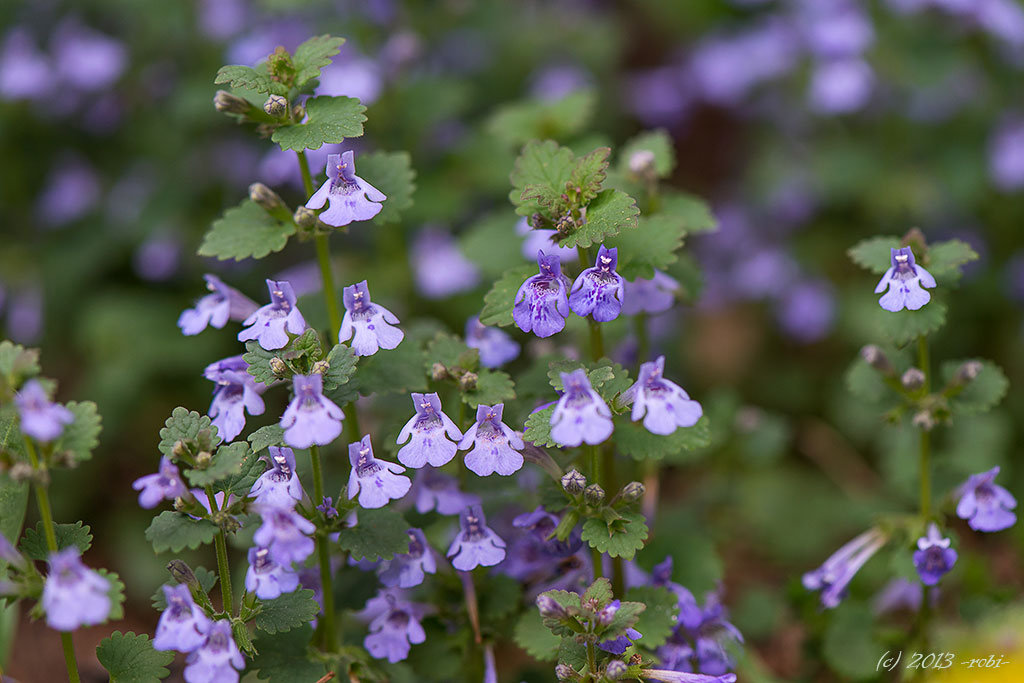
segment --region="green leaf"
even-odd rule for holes
[[[81,554],[85,554],[91,546],[93,538],[90,527],[80,521],[73,524],[55,524],[55,530],[58,550],[74,546],[78,548]],[[35,527],[26,529],[22,538],[19,548],[30,560],[41,561],[48,560],[50,554],[45,538],[43,524],[40,520]]]
[[[717,220],[711,211],[707,202],[700,198],[686,193],[675,191],[665,192],[659,214],[670,215],[681,220],[685,235],[713,232],[717,229]]]
[[[165,427],[160,430],[159,434],[161,438],[158,448],[162,454],[171,457],[174,445],[179,440],[187,441],[196,439],[200,432],[206,430],[212,435],[212,445],[216,446],[220,442],[220,438],[216,435],[216,427],[212,426],[209,416],[201,416],[197,411],[189,411],[185,408],[179,406],[174,409],[170,418],[165,421]]]
[[[939,286],[955,284],[961,276],[962,266],[980,258],[969,244],[960,240],[954,239],[929,245],[926,262],[923,264],[931,275],[935,277]]]
[[[332,392],[328,392],[328,398],[340,405],[355,399],[355,392],[365,396],[376,393],[423,391],[427,389],[427,380],[424,371],[425,354],[420,345],[407,334],[405,339],[396,349],[379,351],[371,356],[361,358],[354,379]]]
[[[1005,396],[1009,387],[1009,381],[1000,367],[987,360],[981,360],[982,369],[975,379],[968,381],[961,391],[950,399],[951,408],[955,412],[966,414],[977,414],[989,411],[997,405]],[[946,361],[942,366],[941,373],[946,383],[953,379],[961,365],[967,361]]]
[[[645,649],[654,650],[664,644],[676,627],[679,608],[677,596],[670,590],[663,586],[637,586],[626,591],[625,599],[646,605],[646,609],[640,616],[635,625],[636,630],[643,634],[642,644]]]
[[[596,100],[595,92],[584,90],[572,93],[559,100],[553,102],[535,99],[509,104],[500,107],[487,123],[487,131],[499,140],[510,146],[519,145],[531,140],[549,138],[564,140],[583,129],[591,117]]]
[[[859,399],[868,403],[879,403],[888,398],[897,396],[886,384],[881,373],[866,362],[862,358],[858,357],[849,368],[845,376],[846,384],[851,393]]]
[[[477,371],[478,376],[476,388],[462,393],[462,400],[474,409],[481,404],[492,405],[514,399],[516,395],[513,381],[509,375],[502,371],[486,369],[481,369]]]
[[[186,548],[195,549],[205,544],[211,543],[218,532],[218,527],[207,520],[195,520],[182,513],[167,510],[155,517],[145,533],[146,539],[150,541],[156,553],[171,551],[177,553]]]
[[[283,445],[283,438],[284,430],[278,424],[263,426],[248,436],[248,440],[251,446],[253,452],[257,453],[270,446],[279,446]]]
[[[267,468],[266,462],[261,458],[259,453],[247,448],[243,457],[239,471],[228,477],[214,488],[215,491],[224,491],[244,497],[250,490],[254,482]]]
[[[596,601],[599,609],[611,602],[614,597],[610,580],[604,577],[599,577],[587,588],[581,598],[581,604],[586,603],[591,600]]]
[[[209,466],[205,469],[187,469],[184,474],[192,486],[201,488],[218,482],[241,473],[243,464],[250,453],[248,443],[243,440],[219,447],[211,459]]]
[[[247,371],[257,382],[268,385],[280,378],[273,371],[270,366],[270,361],[274,358],[279,356],[279,352],[264,350],[257,340],[253,340],[245,343],[247,351],[242,356],[243,360],[247,363]]]
[[[170,672],[166,667],[174,661],[174,652],[155,650],[148,635],[142,634],[137,635],[131,631],[123,634],[119,631],[114,631],[111,635],[103,640],[96,649],[96,654],[99,661],[109,674],[111,683],[148,683],[161,680],[169,676]]]
[[[269,680],[275,683],[310,683],[318,680],[324,675],[324,668],[322,663],[311,658],[308,653],[310,642],[313,636],[313,630],[306,625],[278,634],[258,633],[255,643],[258,653],[253,659],[250,666],[257,671],[257,677],[261,680]]]
[[[16,545],[21,532],[28,501],[29,487],[27,482],[16,482],[5,476],[0,478],[0,534]]]
[[[562,639],[545,627],[538,611],[533,608],[524,612],[520,617],[513,630],[513,640],[533,658],[545,662],[554,660]]]
[[[117,573],[103,568],[96,570],[99,575],[109,581],[109,585],[108,596],[111,601],[111,608],[106,620],[117,621],[124,618],[125,584]]]
[[[230,65],[221,67],[216,75],[214,83],[218,85],[227,85],[231,87],[254,91],[258,93],[288,96],[288,88],[283,84],[272,79],[264,63],[258,69],[242,65]]]
[[[386,508],[376,509],[359,509],[357,526],[342,529],[339,534],[338,542],[342,550],[348,551],[353,559],[392,559],[395,554],[407,553],[409,548],[408,530],[410,526],[399,512]]]
[[[514,306],[516,294],[526,279],[538,273],[537,265],[523,265],[507,270],[484,297],[484,306],[479,317],[481,323],[485,325],[509,326],[513,324],[512,310]]]
[[[507,269],[518,266],[523,262],[521,254],[523,238],[516,233],[517,217],[506,210],[492,213],[475,222],[459,236],[458,240],[462,253],[479,268],[486,279],[494,280],[501,276]]]
[[[26,350],[23,346],[14,344],[9,341],[5,340],[0,343],[0,374],[9,391],[13,391],[21,386],[24,380],[38,375],[41,371],[39,363],[39,351],[35,349]]]
[[[215,586],[219,578],[216,572],[207,569],[203,567],[194,567],[193,572],[204,592],[209,593]],[[166,597],[163,590],[163,584],[151,595],[151,603],[154,610],[159,611],[165,610],[167,605],[166,601]],[[178,585],[175,580],[172,585]]]
[[[101,418],[97,411],[97,405],[91,401],[81,402],[71,401],[64,406],[74,415],[74,422],[66,426],[64,430],[54,447],[54,452],[58,454],[68,454],[73,462],[78,463],[90,459],[92,450],[99,444],[99,435],[101,431]]]
[[[875,329],[880,333],[888,336],[895,346],[902,347],[922,336],[927,335],[940,329],[946,322],[947,307],[944,301],[937,299],[933,296],[932,300],[922,308],[918,310],[902,310],[894,313],[885,310],[878,306],[876,310],[872,311]]]
[[[663,270],[679,259],[675,252],[682,247],[685,230],[682,220],[678,216],[662,213],[651,216],[641,216],[638,223],[638,229],[604,243],[606,247],[618,247],[618,261],[617,272],[626,279],[631,281],[637,278],[653,279],[655,270]]]
[[[219,260],[233,259],[237,261],[252,257],[258,259],[265,257],[272,252],[279,252],[286,246],[288,239],[297,230],[293,221],[279,221],[256,203],[247,199],[237,206],[229,209],[216,221],[205,235],[198,252],[199,256],[215,257]]]
[[[558,662],[567,664],[577,671],[581,671],[586,666],[587,662],[586,648],[584,644],[579,642],[574,637],[564,637],[560,645],[558,655]]]
[[[663,128],[651,131],[645,131],[630,139],[623,147],[618,156],[618,169],[622,174],[630,173],[629,165],[631,157],[636,153],[644,150],[652,152],[654,156],[654,168],[657,178],[665,178],[670,175],[675,165],[674,145],[670,136]]]
[[[672,434],[664,436],[653,434],[643,427],[642,421],[633,422],[624,418],[616,421],[614,436],[616,445],[621,452],[637,460],[654,459],[668,459],[673,462],[680,462],[686,460],[689,454],[698,449],[704,448],[710,445],[711,437],[708,418],[704,415],[693,427],[677,428]]]
[[[856,680],[875,678],[877,674],[876,670],[879,654],[885,651],[884,647],[873,638],[874,626],[874,616],[869,608],[862,604],[848,601],[841,608],[830,612],[830,620],[825,631],[823,646],[824,659],[841,676]]]
[[[429,374],[434,363],[440,363],[448,368],[458,368],[476,372],[479,368],[479,351],[468,347],[460,337],[442,332],[429,341],[426,347],[425,370]]]
[[[640,211],[632,197],[618,190],[608,189],[599,193],[587,207],[585,223],[574,232],[559,240],[558,245],[564,247],[587,247],[605,242],[609,238],[617,235],[623,230],[633,230],[637,228]]]
[[[541,617],[543,625],[549,629],[552,633],[558,636],[564,635],[569,636],[576,634],[569,625],[578,613],[581,605],[581,599],[579,594],[561,590],[546,590],[542,595],[549,597],[566,610],[570,617]]]
[[[314,591],[306,589],[301,589],[288,593],[283,594],[277,598],[260,602],[261,609],[251,621],[256,628],[271,634],[288,631],[306,624],[316,617],[320,610],[319,605],[316,601]]]
[[[528,216],[541,211],[543,207],[536,199],[522,199],[527,187],[544,188],[555,196],[562,193],[566,184],[570,181],[575,165],[572,151],[559,145],[552,140],[539,141],[533,140],[526,145],[517,159],[510,177],[513,187],[509,197],[519,215]]]
[[[880,236],[861,241],[846,252],[854,263],[876,274],[882,274],[891,266],[891,249],[900,247],[900,238],[888,236]]]
[[[332,348],[326,359],[328,363],[328,370],[323,376],[323,387],[325,391],[331,391],[348,382],[355,373],[358,359],[351,347],[339,343]]]
[[[519,581],[508,576],[500,574],[490,574],[480,580],[478,585],[479,603],[479,609],[482,622],[493,624],[517,611],[520,607],[523,592]]]
[[[610,523],[598,518],[589,518],[584,522],[582,530],[582,540],[600,552],[615,557],[621,557],[625,559],[632,559],[636,552],[642,548],[648,535],[648,530],[643,515],[637,512],[627,512],[621,513],[621,518]]]
[[[635,626],[646,607],[643,603],[635,602],[622,601],[619,608],[615,613],[611,622],[605,630],[601,632],[601,640],[608,640],[617,638],[626,634],[627,630]]]
[[[301,89],[306,82],[319,76],[322,69],[331,63],[331,58],[339,53],[340,48],[344,43],[346,39],[329,35],[320,35],[308,39],[297,47],[292,57],[296,71],[295,86]]]
[[[366,120],[364,113],[366,109],[357,99],[343,96],[339,97],[320,96],[306,100],[305,106],[308,119],[306,123],[280,127],[275,130],[271,137],[272,141],[278,143],[284,151],[290,150],[301,151],[308,149],[319,149],[324,143],[333,144],[341,143],[347,138],[363,136],[363,124]],[[368,177],[367,182],[374,183]]]
[[[382,203],[383,209],[371,220],[378,224],[396,223],[400,220],[402,213],[413,205],[413,196],[416,190],[416,173],[412,166],[411,156],[406,152],[377,152],[359,155],[356,160],[358,175],[386,195],[387,199]]]
[[[524,440],[540,447],[557,447],[560,445],[553,441],[550,434],[551,428],[550,421],[556,406],[552,405],[529,415],[525,423],[524,436]]]
[[[570,186],[580,190],[580,203],[585,204],[593,200],[599,193],[609,164],[608,158],[611,151],[609,147],[599,147],[592,152],[577,160],[569,181]]]

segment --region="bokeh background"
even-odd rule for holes
[[[152,631],[158,615],[148,600],[166,573],[142,535],[151,517],[136,505],[130,482],[155,468],[157,431],[175,405],[204,410],[212,388],[200,375],[206,364],[238,351],[232,335],[213,331],[184,338],[175,325],[178,313],[203,293],[202,273],[214,273],[261,301],[265,276],[283,274],[309,292],[319,286],[309,244],[257,263],[218,262],[195,255],[202,235],[223,210],[238,203],[255,180],[273,187],[293,206],[303,200],[296,159],[213,110],[213,76],[223,63],[254,64],[280,44],[292,49],[311,34],[334,33],[350,40],[320,80],[319,94],[358,96],[368,107],[367,133],[356,149],[408,150],[418,186],[399,226],[355,230],[336,251],[344,285],[374,272],[400,318],[433,315],[459,330],[498,273],[521,260],[507,178],[519,146],[534,133],[580,148],[620,144],[642,129],[664,128],[674,140],[677,167],[671,183],[711,201],[719,230],[692,240],[672,273],[685,284],[687,304],[655,322],[654,344],[712,418],[714,445],[665,472],[648,565],[670,550],[685,557],[675,577],[699,595],[722,581],[734,621],[749,640],[742,667],[752,681],[872,680],[882,647],[872,623],[872,600],[899,560],[883,555],[867,566],[843,609],[823,616],[798,579],[882,512],[915,509],[916,464],[912,433],[887,425],[847,390],[845,375],[862,344],[879,341],[869,321],[876,277],[851,265],[845,251],[863,237],[920,228],[929,239],[962,238],[980,254],[950,298],[950,320],[934,341],[933,358],[989,357],[1005,368],[1012,389],[1000,409],[937,432],[936,488],[944,492],[972,473],[1000,464],[1004,486],[1022,496],[1024,469],[1015,465],[1022,438],[1022,304],[1024,300],[1024,6],[1013,0],[561,0],[555,1],[275,0],[39,0],[0,3],[0,330],[5,338],[42,348],[44,371],[60,380],[59,399],[95,399],[105,422],[95,459],[55,478],[57,520],[87,519],[96,538],[90,564],[116,569],[128,585],[127,619],[78,638],[83,660],[112,628]],[[950,647],[1011,656],[1021,650],[1022,529],[991,535],[960,533],[961,561],[944,583],[939,606]],[[60,680],[61,672],[56,634],[22,616],[8,672],[23,681]],[[432,249],[446,234],[477,267],[477,285],[457,292],[431,289]],[[311,298],[302,308],[315,321],[322,305]],[[324,168],[325,149],[311,155],[315,172]],[[376,257],[367,262],[358,247],[371,244]]]

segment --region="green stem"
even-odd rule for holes
[[[922,517],[926,518],[930,515],[932,507],[931,502],[930,442],[930,432],[923,427],[920,431],[919,454],[920,478],[920,510]],[[923,389],[926,395],[930,390],[931,378],[928,343],[926,337],[922,335],[918,339],[918,365],[925,375],[925,383]]]
[[[33,487],[39,511],[44,527],[44,534],[49,552],[54,553],[58,551],[54,522],[46,485],[34,482]],[[73,645],[72,632],[63,630],[60,634],[69,683],[80,683],[80,677]],[[24,444],[33,470],[44,472],[45,468],[40,468],[39,460],[33,443],[28,437],[24,437]]]
[[[602,331],[600,323],[588,317],[590,336],[591,359],[596,362],[605,356]]]
[[[336,636],[334,598],[329,551],[327,540],[322,533],[316,533],[316,543],[319,568],[324,599],[323,630],[324,638],[328,651],[333,652],[337,643]],[[323,480],[319,447],[313,444],[310,448],[314,494],[314,506],[322,502],[324,495]]]
[[[586,648],[587,650],[588,668],[588,672],[592,681],[598,681],[596,655],[596,648],[594,643],[588,641]]]
[[[222,599],[222,608],[229,616],[233,616],[233,593],[227,555],[226,533],[221,529],[215,539],[215,544]],[[219,511],[212,485],[205,488],[211,511],[215,513]]]
[[[648,360],[650,352],[650,344],[647,324],[648,318],[647,313],[639,313],[633,318],[634,330],[637,340],[637,367]]]
[[[598,446],[594,445],[588,445],[587,448],[589,454],[590,468],[590,484],[600,484],[601,478],[601,469]]]

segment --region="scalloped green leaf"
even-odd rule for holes
[[[621,557],[625,559],[632,559],[636,552],[643,547],[648,535],[648,529],[643,515],[637,512],[626,511],[622,513],[620,518],[610,523],[598,518],[590,518],[585,521],[582,528],[582,540],[600,552],[615,557]]]
[[[545,627],[538,611],[533,609],[524,612],[520,617],[513,630],[513,640],[532,657],[540,661],[553,661],[557,654],[561,641],[561,637],[554,634]]]
[[[237,441],[218,448],[211,458],[209,466],[204,469],[186,469],[185,475],[191,486],[201,488],[241,474],[247,456],[251,455],[248,443],[244,441]]]
[[[965,385],[962,390],[949,400],[952,411],[964,414],[977,414],[989,411],[1001,402],[1009,388],[1009,381],[1005,374],[999,366],[987,360],[980,360],[982,367],[979,374]],[[942,364],[941,372],[943,379],[947,382],[953,378],[965,360],[952,360]]]
[[[662,128],[638,134],[625,143],[618,156],[618,162],[617,166],[620,173],[630,173],[630,160],[635,153],[645,151],[653,153],[653,167],[657,178],[667,178],[675,167],[675,155],[673,142],[667,131]]]
[[[185,514],[169,510],[165,510],[155,517],[145,533],[146,539],[150,541],[156,553],[170,551],[177,553],[186,548],[195,549],[213,541],[218,532],[218,527],[207,520],[195,520]]]
[[[77,547],[81,554],[85,554],[91,546],[93,538],[90,527],[80,521],[75,523],[61,524],[55,524],[55,532],[58,550],[61,550],[72,546]],[[43,561],[48,560],[50,553],[47,545],[42,522],[38,522],[35,527],[25,529],[25,530],[18,548],[30,559],[36,561]]]
[[[927,259],[924,264],[931,275],[935,277],[939,286],[956,284],[959,280],[962,273],[962,267],[980,257],[969,244],[957,239],[930,244],[927,251]]]
[[[516,398],[515,386],[511,377],[506,372],[481,368],[477,371],[478,377],[476,386],[473,390],[462,392],[462,400],[474,409],[481,404],[492,405],[505,402]]]
[[[532,99],[516,102],[499,107],[486,124],[488,132],[504,143],[510,146],[519,145],[535,139],[550,138],[564,140],[582,129],[590,119],[596,102],[595,92],[588,90],[580,90],[553,102],[537,99]]]
[[[484,306],[479,317],[481,323],[485,325],[509,326],[514,323],[512,315],[516,294],[524,282],[533,275],[537,274],[538,270],[537,265],[523,265],[507,270],[493,285],[484,298]]]
[[[882,274],[891,266],[891,249],[900,247],[900,238],[891,236],[880,236],[863,240],[849,249],[847,253],[851,260],[859,266],[877,274]]]
[[[577,160],[570,176],[569,183],[571,187],[579,189],[580,202],[586,204],[593,200],[599,193],[606,176],[606,172],[609,164],[608,158],[611,152],[610,147],[600,147]]]
[[[338,343],[333,347],[327,357],[328,369],[323,376],[323,387],[325,391],[332,391],[349,382],[356,372],[358,358],[350,346]]]
[[[159,435],[161,439],[158,446],[161,453],[170,457],[175,443],[180,440],[195,440],[201,431],[208,431],[212,438],[212,445],[216,446],[222,440],[216,434],[217,427],[211,425],[210,417],[201,415],[195,411],[190,411],[180,406],[174,409],[171,416],[165,422],[165,427],[160,430]]]
[[[640,216],[636,230],[605,242],[605,246],[618,248],[618,260],[617,272],[631,282],[637,278],[653,279],[655,270],[663,270],[678,260],[677,251],[682,247],[685,230],[682,220],[677,216],[664,213],[659,213],[651,216]]]
[[[932,300],[919,310],[903,310],[896,312],[889,312],[878,306],[874,312],[875,327],[878,332],[888,337],[895,346],[902,347],[914,341],[919,337],[927,335],[940,329],[946,323],[947,307],[944,301],[938,299],[933,295]]]
[[[273,80],[266,69],[266,65],[262,64],[257,68],[241,65],[229,65],[221,67],[216,75],[214,83],[218,85],[227,85],[231,87],[254,91],[258,93],[288,96],[288,88],[280,82]]]
[[[677,595],[664,586],[636,586],[626,591],[625,599],[646,605],[646,609],[639,617],[635,625],[636,630],[643,634],[642,644],[645,649],[654,650],[663,645],[676,628],[679,609]]]
[[[309,38],[297,47],[292,57],[296,71],[295,86],[301,89],[307,81],[318,78],[322,69],[330,64],[333,56],[338,54],[342,45],[346,42],[344,38],[337,37],[326,34]]]
[[[258,633],[254,643],[258,653],[252,660],[251,667],[255,669],[260,680],[269,680],[275,683],[312,683],[319,680],[325,674],[322,662],[311,660],[308,654],[309,644],[313,636],[313,630],[306,625],[278,634]]]
[[[540,447],[557,447],[560,445],[552,440],[550,432],[551,430],[550,421],[556,406],[552,405],[531,414],[526,419],[523,439]]]
[[[508,199],[516,206],[516,213],[523,216],[529,216],[543,210],[543,204],[535,198],[522,199],[528,187],[543,189],[553,197],[562,192],[566,184],[571,178],[575,167],[574,156],[571,150],[560,146],[552,140],[533,140],[526,144],[516,161],[510,177],[513,187]],[[528,196],[532,196],[535,192],[530,192]]]
[[[691,194],[673,190],[665,192],[658,214],[671,215],[681,220],[685,235],[713,232],[717,229],[718,223],[707,202],[701,198]]]
[[[69,455],[73,462],[78,463],[91,459],[92,450],[99,444],[99,435],[102,429],[102,419],[98,413],[96,404],[91,401],[80,402],[72,401],[64,405],[74,416],[74,421],[66,427],[54,447],[54,453]]]
[[[653,434],[643,427],[642,421],[632,422],[627,416],[616,420],[614,436],[616,445],[621,452],[638,460],[653,459],[657,460],[666,459],[672,462],[681,462],[692,458],[697,450],[710,446],[711,438],[710,423],[705,415],[692,427],[679,427],[670,435],[661,435]]]
[[[308,149],[318,149],[325,144],[338,144],[349,138],[363,136],[363,124],[366,120],[364,113],[367,108],[354,98],[341,96],[337,97],[319,96],[306,100],[305,106],[308,119],[305,123],[278,127],[271,136],[272,141],[278,143],[284,151],[290,150],[301,151]]]
[[[296,232],[296,224],[290,220],[281,222],[253,201],[246,199],[240,204],[227,210],[213,225],[205,235],[202,243],[198,250],[200,256],[215,257],[219,260],[233,259],[239,261],[248,258],[260,259],[271,253],[280,251],[286,246],[289,237]]]
[[[110,636],[102,640],[96,649],[97,659],[109,674],[111,683],[150,683],[166,678],[171,674],[167,667],[174,661],[174,653],[170,651],[161,651],[155,650],[148,635],[135,633],[131,631],[123,634],[119,631],[114,631]]]
[[[258,629],[271,634],[285,632],[308,623],[316,617],[320,610],[320,604],[316,601],[314,591],[306,589],[300,589],[289,593],[285,593],[277,598],[260,602],[260,610],[252,620],[252,624]]]
[[[596,244],[600,244],[626,230],[633,230],[637,228],[640,211],[634,198],[619,190],[610,189],[601,191],[587,207],[585,223],[575,231],[559,240],[558,245],[564,247],[589,247]]]
[[[382,204],[382,209],[372,220],[375,224],[399,223],[403,212],[413,205],[413,199],[416,189],[416,173],[412,165],[412,159],[408,152],[388,152],[378,151],[372,153],[359,155],[356,159],[358,175],[386,195],[387,199]]]
[[[358,508],[358,521],[355,526],[342,529],[339,533],[338,542],[342,550],[349,552],[352,559],[392,559],[396,553],[407,553],[409,548],[408,530],[410,526],[401,514],[388,508],[374,509]]]
[[[278,424],[264,426],[258,429],[247,437],[253,452],[257,453],[270,446],[279,446],[283,445],[283,438],[284,430]]]

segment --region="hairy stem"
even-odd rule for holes
[[[233,616],[233,593],[227,555],[226,534],[222,528],[215,538],[215,544],[222,599],[222,608],[229,616]],[[209,503],[211,512],[219,512],[212,486],[207,486],[205,490]]]
[[[592,642],[588,642],[586,648],[587,650],[588,672],[592,681],[598,681],[596,655],[596,645]]]
[[[323,623],[322,630],[327,651],[334,651],[337,642],[336,635],[334,600],[329,550],[326,537],[318,532],[315,539],[322,590],[324,598]],[[319,447],[313,444],[310,448],[314,494],[314,506],[322,502],[324,495],[323,479]]]
[[[54,522],[46,486],[39,483],[34,483],[33,488],[43,526],[48,550],[53,553],[58,551]],[[74,651],[72,635],[71,631],[62,631],[60,635],[64,657],[70,683],[80,683],[80,677]],[[29,438],[25,436],[24,443],[33,470],[42,471],[33,443]]]

